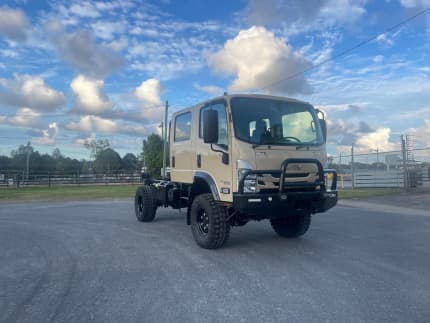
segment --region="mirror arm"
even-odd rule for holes
[[[227,154],[229,153],[224,150],[215,148],[214,149],[214,144],[210,144],[210,147],[212,151],[222,153]]]
[[[218,149],[214,148],[214,144],[210,144],[210,146],[211,150],[215,152],[222,153],[222,162],[227,165],[229,164],[229,156],[228,152],[225,151],[221,149]]]

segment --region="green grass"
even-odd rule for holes
[[[110,186],[85,186],[63,187],[55,187],[47,188],[49,187],[13,188],[0,188],[0,202],[11,201],[45,200],[90,200],[104,198],[133,198],[137,185],[112,185]]]
[[[52,187],[52,188],[45,187],[29,188],[0,188],[0,202],[39,200],[91,200],[104,198],[108,199],[119,198],[133,198],[137,185],[114,185],[108,186],[103,186]],[[377,188],[371,188],[367,189],[345,189],[339,191],[339,199],[363,198],[377,196],[396,194],[401,192],[401,189]]]
[[[339,199],[365,198],[370,197],[388,195],[397,194],[401,192],[402,192],[402,190],[397,188],[368,188],[364,189],[347,189],[339,190]]]

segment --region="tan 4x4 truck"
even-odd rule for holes
[[[186,220],[198,245],[208,249],[220,248],[227,242],[231,226],[241,226],[252,220],[269,219],[275,232],[283,237],[293,238],[303,235],[309,228],[312,214],[326,211],[337,204],[336,172],[322,168],[326,161],[326,124],[323,113],[307,103],[287,98],[261,95],[226,95],[174,113],[170,125],[170,177],[162,180],[147,180],[144,186],[138,188],[135,197],[135,213],[139,221],[148,222],[153,220],[158,207],[187,208]]]

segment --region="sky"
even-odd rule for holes
[[[0,154],[7,155],[19,145],[30,141],[37,151],[51,153],[57,146],[65,156],[88,159],[89,153],[83,145],[91,139],[109,139],[112,147],[122,155],[128,152],[140,153],[143,139],[151,133],[159,133],[165,101],[169,101],[170,113],[225,93],[262,93],[292,97],[309,102],[326,113],[329,131],[328,152],[333,155],[348,151],[353,143],[356,150],[365,152],[398,150],[401,134],[412,134],[415,147],[430,147],[430,11],[390,32],[383,33],[388,28],[429,7],[430,0],[236,0],[84,1],[3,0],[0,6]],[[376,35],[375,39],[339,58],[332,60],[336,55]],[[277,82],[294,74],[298,76],[283,82]]]

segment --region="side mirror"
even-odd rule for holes
[[[327,127],[326,120],[323,119],[319,119],[320,125],[323,133],[323,137],[325,142],[327,141]]]
[[[204,127],[203,130],[203,135],[204,143],[217,143],[218,141],[218,111],[209,109],[204,111],[203,120]]]

